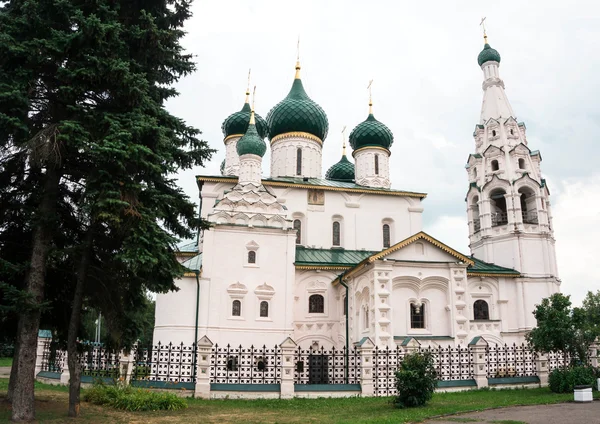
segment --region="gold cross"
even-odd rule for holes
[[[256,110],[255,109],[255,99],[256,87],[255,85],[253,89],[252,106],[252,111]]]
[[[487,44],[487,38],[485,24],[486,17],[483,17],[479,25],[482,26],[483,29],[484,39],[486,42]]]
[[[343,146],[343,154],[345,157],[346,153],[346,135],[345,137],[346,128],[348,127],[344,126],[342,130]]]
[[[300,35],[298,35],[297,46],[297,60],[299,63],[300,51]]]

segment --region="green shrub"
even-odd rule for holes
[[[429,352],[423,353],[416,352],[405,356],[396,374],[396,385],[398,392],[395,402],[396,406],[402,408],[408,407],[421,406],[431,399],[436,386],[436,373],[432,356]]]
[[[549,376],[549,386],[552,392],[559,393],[566,393],[574,391],[574,386],[579,385],[589,385],[596,386],[597,370],[592,367],[584,366],[574,366],[574,367],[554,369]]]
[[[112,386],[101,384],[94,384],[93,388],[87,389],[83,392],[83,400],[92,403],[100,405],[108,405],[118,409],[130,411],[180,410],[187,407],[187,402],[181,398],[172,393],[158,392],[136,388],[126,385],[119,384]]]

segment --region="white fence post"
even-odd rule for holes
[[[197,357],[196,372],[195,397],[206,398],[206,399],[210,398],[210,375],[211,357],[213,345],[212,341],[207,336],[203,336],[197,343]]]
[[[549,369],[548,358],[545,353],[539,353],[536,359],[536,372],[540,382],[540,386],[543,387],[548,385]]]
[[[590,350],[589,354],[590,356],[590,364],[591,366],[596,368],[599,366],[600,346],[600,339],[596,338],[592,344],[590,346]]]
[[[479,336],[472,339],[468,346],[473,353],[474,378],[478,388],[488,387],[487,370],[487,354],[488,342],[482,337]]]
[[[60,384],[63,385],[68,385],[69,383],[70,377],[70,373],[68,365],[68,352],[64,351],[63,355],[62,366],[62,370],[60,378]]]
[[[361,380],[360,378],[362,396],[373,396],[374,394],[373,374],[374,370],[373,357],[373,352],[375,345],[369,337],[365,337],[360,341],[358,345],[361,361]]]
[[[120,380],[124,381],[128,386],[131,382],[134,362],[135,350],[139,347],[135,346],[131,350],[127,351],[123,350],[119,353]]]
[[[281,364],[282,370],[281,374],[280,397],[282,399],[286,399],[293,398],[295,394],[294,383],[295,353],[298,345],[288,336],[280,345],[282,358]]]
[[[47,330],[40,330],[38,334],[36,356],[35,375],[42,371],[44,351],[46,347],[46,345],[50,343],[52,338],[51,333]]]

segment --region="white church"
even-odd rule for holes
[[[201,216],[212,224],[196,241],[180,244],[177,255],[188,271],[176,284],[180,291],[157,295],[154,342],[190,343],[205,336],[218,345],[274,346],[289,337],[302,347],[342,348],[369,337],[378,347],[396,347],[413,337],[423,345],[465,345],[477,335],[492,343],[519,343],[534,325],[533,306],[559,290],[549,191],[540,169],[541,154],[528,146],[525,124],[518,121],[506,95],[499,73],[500,54],[486,42],[477,60],[483,72],[483,98],[481,114],[473,132],[474,150],[467,160],[466,201],[471,255],[459,252],[422,231],[423,194],[391,187],[389,174],[394,137],[389,128],[375,118],[371,101],[366,119],[355,126],[349,137],[352,159],[345,155],[324,173],[321,150],[329,129],[326,112],[305,93],[297,62],[295,79],[287,96],[270,110],[265,120],[251,110],[248,92],[242,109],[226,118],[222,126],[226,156],[219,176],[197,175]],[[270,176],[262,177],[262,158],[267,148],[266,137],[271,151]]]

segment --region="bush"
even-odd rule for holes
[[[584,366],[576,366],[574,367],[554,369],[549,376],[549,386],[552,392],[559,393],[568,393],[573,391],[575,385],[589,385],[596,386],[597,370],[592,367]]]
[[[130,411],[180,410],[187,407],[187,402],[181,398],[172,393],[158,392],[136,388],[126,385],[119,384],[112,386],[101,384],[94,384],[93,388],[87,389],[83,392],[83,400],[92,403],[99,405],[108,405],[115,408]]]
[[[434,367],[433,356],[429,353],[422,353],[416,352],[405,356],[396,374],[396,385],[398,392],[395,402],[396,406],[402,408],[408,407],[421,406],[431,399],[436,386],[436,372]]]

